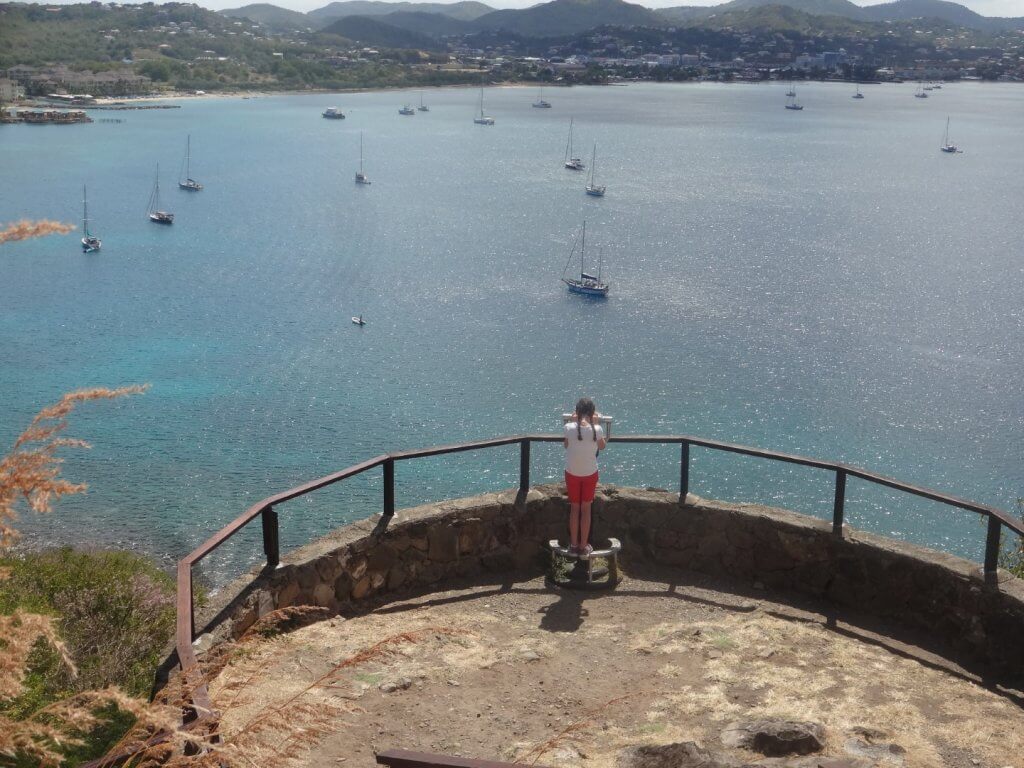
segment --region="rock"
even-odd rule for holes
[[[404,677],[394,681],[387,681],[380,684],[379,689],[381,692],[390,693],[400,690],[406,690],[412,686],[413,682],[410,678]]]
[[[524,660],[528,662],[537,661],[541,659],[541,656],[535,651],[531,649],[526,649],[521,652],[520,657]]]
[[[721,740],[726,746],[753,750],[770,757],[793,755],[804,755],[820,751],[824,745],[824,728],[818,723],[775,720],[735,722],[726,727],[721,734]]]
[[[764,649],[757,654],[759,658],[766,659],[771,658],[775,653],[775,649]]]
[[[729,756],[709,751],[692,742],[682,742],[663,745],[641,745],[628,747],[620,752],[617,761],[617,768],[737,768],[740,764]]]
[[[857,738],[846,740],[844,747],[847,754],[857,757],[867,758],[874,761],[894,765],[903,765],[906,750],[896,743],[873,743]]]
[[[214,636],[210,633],[204,633],[195,639],[192,644],[193,648],[197,655],[201,655],[211,649],[215,643]]]

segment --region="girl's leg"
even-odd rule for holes
[[[580,546],[580,504],[576,503],[571,503],[570,508],[569,525],[570,541],[569,545],[571,550],[574,550]]]
[[[580,535],[578,545],[582,551],[589,543],[591,524],[591,515],[592,501],[582,503],[581,508],[579,525],[580,529]]]

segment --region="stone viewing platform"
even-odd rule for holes
[[[199,663],[207,670],[209,698],[227,741],[260,721],[269,754],[281,743],[292,743],[298,765],[371,766],[376,752],[394,748],[554,766],[640,768],[740,765],[853,768],[894,765],[1019,767],[1024,748],[1024,583],[1002,574],[987,581],[975,563],[848,528],[837,538],[831,523],[765,506],[716,502],[659,490],[600,487],[594,509],[594,540],[620,539],[622,580],[615,591],[592,593],[556,588],[546,576],[550,540],[564,535],[568,502],[559,486],[538,486],[523,495],[493,493],[398,511],[385,531],[375,519],[352,524],[287,555],[281,564],[230,588],[197,619]],[[292,711],[304,734],[297,748]]]

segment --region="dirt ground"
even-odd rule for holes
[[[689,579],[673,584],[632,576],[611,593],[579,593],[552,588],[542,580],[458,589],[392,602],[357,618],[338,617],[241,647],[210,688],[226,738],[257,738],[266,755],[259,765],[371,767],[375,752],[393,748],[574,768],[610,768],[626,745],[691,741],[748,761],[762,756],[722,746],[720,735],[729,722],[774,717],[818,722],[826,726],[826,755],[848,756],[860,729],[871,729],[873,742],[900,746],[863,764],[964,768],[1024,768],[1024,709],[1017,693],[985,689],[965,673],[912,646],[840,622],[830,627],[822,614],[795,607],[764,591],[741,595],[709,582]]]

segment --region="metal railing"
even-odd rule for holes
[[[274,569],[280,562],[278,517],[276,506],[376,468],[383,467],[383,514],[373,533],[378,536],[386,530],[395,512],[395,462],[518,444],[520,451],[520,479],[516,505],[524,506],[530,485],[530,450],[533,443],[557,443],[564,439],[559,435],[517,435],[481,441],[384,454],[267,498],[253,505],[179,562],[177,568],[177,619],[175,645],[186,682],[199,668],[193,646],[195,627],[193,588],[193,567],[257,517],[261,518],[263,545],[267,569]],[[1002,527],[1024,537],[1024,523],[1005,511],[906,483],[850,465],[689,436],[673,435],[611,436],[610,442],[629,444],[676,444],[680,446],[680,468],[679,499],[683,504],[689,491],[691,446],[771,460],[835,472],[832,533],[842,538],[847,478],[852,477],[982,515],[988,521],[983,569],[986,581],[996,582]],[[197,714],[212,711],[205,683],[201,680],[191,685],[191,699]]]

